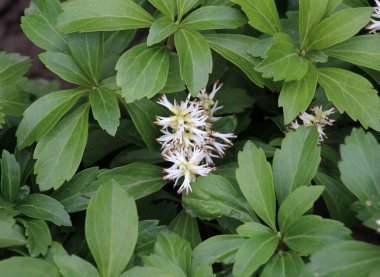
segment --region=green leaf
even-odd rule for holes
[[[140,100],[126,105],[127,110],[132,119],[135,126],[149,150],[153,151],[154,150],[159,149],[159,145],[156,140],[161,134],[158,127],[154,122],[157,115],[164,115],[166,112],[165,108],[154,102],[145,98]]]
[[[51,93],[36,100],[32,105],[28,107],[24,113],[24,116],[16,132],[19,150],[31,145],[35,141],[39,140],[50,131],[63,116],[65,113],[73,107],[80,97],[84,95],[85,90],[81,89],[74,89],[72,90],[59,91]]]
[[[313,255],[310,262],[307,267],[311,273],[315,276],[376,276],[380,269],[380,246],[358,241],[346,241],[344,242],[336,243],[325,247]],[[372,271],[373,275],[370,274]]]
[[[177,9],[178,13],[178,21],[182,21],[181,20],[185,14],[189,11],[195,6],[199,3],[199,0],[175,0],[176,2]]]
[[[39,141],[36,148],[33,157],[38,160],[35,165],[34,172],[37,173],[37,182],[39,185],[40,190],[44,191],[53,188],[57,189],[65,180],[69,180],[75,173],[81,161],[84,149],[87,141],[88,129],[88,121],[89,105],[84,104],[66,117],[61,121],[46,135]],[[57,153],[54,155],[51,153]]]
[[[111,182],[112,180],[117,183],[125,189],[130,196],[135,198],[136,200],[160,190],[167,182],[162,179],[163,174],[162,172],[162,168],[158,166],[147,164],[137,163],[133,163],[128,165],[120,167],[105,171],[99,174],[98,177],[99,182],[93,183],[86,191],[87,195],[91,196],[100,184],[107,183]]]
[[[93,167],[84,170],[75,175],[67,182],[62,185],[58,190],[54,191],[51,195],[62,204],[67,212],[71,213],[81,211],[86,209],[89,201],[89,198],[84,195],[84,191],[94,182],[95,182],[100,171],[98,167]]]
[[[214,263],[221,262],[225,264],[229,264],[234,262],[234,258],[237,251],[246,240],[247,239],[237,235],[218,235],[210,238],[206,240],[201,243],[195,248],[193,252],[192,269],[192,273],[195,273],[197,269],[206,264],[212,265]]]
[[[73,0],[63,6],[64,11],[58,18],[57,27],[65,33],[80,32],[107,31],[112,31],[130,29],[134,29],[150,27],[154,19],[151,15],[134,2],[129,0],[111,0],[107,1],[99,0]]]
[[[59,76],[64,80],[71,83],[79,85],[83,87],[92,87],[92,82],[80,68],[76,63],[72,57],[72,56],[63,53],[53,52],[45,52],[41,54],[40,53],[39,57],[46,67],[53,72]]]
[[[71,226],[70,216],[64,209],[64,208],[58,201],[51,197],[46,195],[34,193],[27,196],[23,199],[17,207],[18,210],[25,215],[32,218],[50,221],[58,226]]]
[[[2,107],[2,112],[5,114],[15,116],[21,116],[25,110],[30,104],[30,99],[29,101],[30,96],[21,89],[23,88],[18,87],[10,82],[4,82],[0,81],[0,104]]]
[[[222,29],[234,29],[246,24],[246,18],[236,9],[230,7],[222,6],[208,6],[197,9],[187,16],[181,23],[181,27],[189,29],[199,30]]]
[[[178,277],[163,270],[159,268],[145,266],[143,267],[134,267],[123,273],[120,277],[144,277],[148,276],[161,277]]]
[[[319,23],[316,27],[311,30],[309,37],[310,42],[309,49],[324,49],[332,46],[336,44],[344,41],[350,38],[359,32],[362,28],[368,24],[370,17],[373,12],[373,8],[363,7],[361,8],[351,8],[345,9],[336,13]],[[350,24],[347,24],[347,19],[349,19]]]
[[[174,21],[176,13],[176,4],[174,0],[148,0],[155,8],[162,12],[165,16],[169,17],[172,21]]]
[[[21,17],[21,27],[24,33],[34,44],[43,49],[48,51],[57,52],[68,53],[68,49],[66,39],[66,37],[58,31],[55,27],[58,15],[62,12],[61,3],[57,0],[36,0],[38,1],[33,1],[29,8],[25,9],[25,16]]]
[[[19,277],[23,276],[34,277],[59,277],[61,276],[57,268],[52,264],[46,261],[40,259],[27,257],[14,257],[0,261],[0,272],[4,273],[5,271],[7,277]]]
[[[284,80],[285,82],[295,80],[299,81],[305,76],[309,69],[308,62],[305,58],[299,56],[297,48],[292,39],[288,34],[282,33],[277,33],[273,36],[274,42],[270,47],[265,53],[264,58],[262,62],[255,66],[255,70],[261,72],[264,78],[272,78],[276,81]]]
[[[276,203],[272,172],[270,164],[267,161],[263,150],[256,147],[254,143],[248,141],[245,145],[243,151],[239,153],[238,158],[239,167],[236,171],[236,176],[241,190],[247,200],[252,208],[258,216],[274,230],[276,230]]]
[[[309,36],[310,32],[324,17],[329,0],[299,0],[299,30],[301,49],[306,49],[309,43]]]
[[[175,233],[169,233],[165,234],[158,234],[154,249],[154,253],[158,255],[166,260],[171,260],[174,264],[179,265],[183,272],[190,274],[191,258],[192,250],[189,242],[177,234]]]
[[[307,187],[302,187],[298,188],[286,197],[284,201],[281,205],[278,214],[278,219],[281,232],[285,233],[288,228],[301,216],[306,212],[312,208],[314,203],[321,195],[324,189],[324,186],[311,186]]]
[[[85,225],[85,232],[88,245],[99,269],[101,276],[118,276],[123,270],[127,264],[133,252],[137,240],[138,226],[138,219],[135,201],[118,185],[113,180],[99,188],[96,194],[91,200],[88,207]]]
[[[12,83],[12,82],[16,81],[22,77],[28,70],[31,66],[31,61],[29,57],[21,56],[20,55],[16,53],[12,53],[0,52],[0,62],[1,66],[0,71],[0,81]]]
[[[257,220],[249,205],[239,190],[231,183],[228,180],[221,176],[210,174],[208,176],[202,177],[198,177],[196,182],[192,183],[193,193],[188,196],[182,196],[182,202],[184,207],[190,215],[210,220],[221,216],[225,216],[234,218],[244,222],[255,221]]]
[[[60,273],[65,277],[98,277],[100,276],[97,270],[92,264],[81,258],[75,255],[67,256],[69,255],[55,255],[53,258],[55,263],[59,269]]]
[[[274,0],[253,0],[249,1],[245,0],[234,0],[232,1],[240,5],[247,16],[249,20],[249,24],[254,28],[264,33],[272,35],[276,33],[281,32],[282,27],[280,21],[275,2]]]
[[[1,163],[1,193],[4,199],[12,203],[16,200],[19,192],[20,182],[20,166],[16,160],[16,158],[7,151],[3,150],[2,154]]]
[[[325,15],[326,16],[328,16],[332,14],[343,1],[344,0],[329,0],[327,4]]]
[[[40,255],[45,256],[51,243],[52,243],[52,239],[49,228],[44,220],[28,219],[26,220],[22,220],[22,224],[24,225],[26,231],[27,241],[26,245],[29,251],[30,257],[36,257]]]
[[[251,238],[247,239],[241,246],[237,252],[235,256],[235,263],[233,267],[233,275],[235,276],[248,277],[252,276],[255,271],[262,265],[267,262],[274,253],[276,249],[279,242],[279,238],[274,234],[266,233],[268,234],[260,234]]]
[[[201,89],[207,86],[208,78],[213,66],[211,52],[206,39],[198,32],[191,30],[182,29],[175,33],[175,44],[179,58],[180,64],[180,70],[182,79],[185,81],[188,89],[192,95],[196,95]]]
[[[272,235],[274,234],[273,230],[268,227],[267,226],[260,223],[252,222],[246,222],[238,227],[236,230],[237,234],[241,235],[242,236],[250,238],[259,235],[266,235],[270,234]]]
[[[340,149],[342,161],[340,161],[338,165],[341,173],[341,179],[346,187],[362,202],[371,199],[375,195],[380,195],[380,172],[378,166],[380,162],[380,146],[373,135],[370,133],[366,133],[361,129],[354,129],[351,134],[345,138],[345,144],[340,145]]]
[[[335,68],[320,68],[319,73],[318,82],[324,89],[329,100],[333,102],[333,103],[341,113],[346,112],[354,121],[359,120],[362,125],[366,128],[370,127],[380,132],[380,100],[377,94],[377,92],[369,81],[365,78],[348,70]]]
[[[139,229],[138,237],[135,249],[134,248],[134,253],[138,255],[150,254],[153,253],[154,245],[157,239],[157,235],[162,232],[167,231],[167,227],[165,226],[159,226],[159,221],[157,220],[144,220],[139,222],[138,231]]]
[[[166,273],[170,276],[181,277],[185,277],[187,276],[180,266],[176,264],[172,261],[166,258],[167,257],[162,257],[156,254],[152,254],[152,255],[143,257],[144,266],[156,268],[160,270],[160,273],[164,272]]]
[[[314,181],[317,185],[321,185],[325,187],[325,189],[322,195],[325,203],[329,212],[331,218],[343,222],[346,226],[350,227],[355,223],[355,219],[353,211],[350,207],[356,200],[355,196],[346,188],[338,178],[334,178],[321,172],[317,172],[316,176],[314,177]]]
[[[247,76],[250,80],[260,87],[264,87],[264,80],[258,72],[253,69],[259,62],[259,60],[254,58],[247,53],[247,49],[257,40],[252,37],[236,34],[208,34],[204,35],[211,49],[240,68]]]
[[[309,64],[307,73],[302,79],[298,81],[294,81],[286,82],[283,84],[279,99],[279,106],[283,107],[284,113],[284,123],[287,124],[291,123],[294,119],[300,112],[304,112],[309,106],[313,98],[317,88],[318,72],[313,64]]]
[[[170,230],[178,234],[183,238],[190,242],[192,248],[194,248],[202,241],[201,239],[197,221],[197,219],[187,214],[185,210],[182,210],[172,221],[168,227]]]
[[[242,113],[247,109],[252,107],[255,102],[255,100],[249,91],[245,89],[239,88],[231,88],[227,87],[222,89],[217,93],[215,98],[218,102],[218,106],[221,106],[222,108],[216,112],[216,115],[223,114],[227,114]],[[222,121],[221,119],[216,122]]]
[[[178,55],[175,53],[170,53],[170,62],[168,76],[167,81],[164,88],[160,91],[163,93],[168,93],[184,91],[186,89],[184,81],[181,78],[180,71],[180,67]]]
[[[297,188],[303,186],[307,186],[311,181],[316,173],[321,159],[320,156],[320,147],[317,147],[318,137],[318,133],[316,127],[302,127],[293,132],[288,133],[282,142],[281,149],[276,150],[273,161],[273,170],[274,182],[276,191],[277,201],[281,204],[290,193]]]
[[[178,30],[179,27],[177,23],[173,22],[169,17],[163,16],[158,19],[154,22],[149,30],[149,33],[147,39],[147,46],[151,46],[155,44],[160,42],[168,37]]]
[[[70,49],[71,54],[73,58],[76,63],[94,84],[98,84],[100,71],[102,66],[104,49],[103,48],[103,42],[104,38],[103,33],[97,32],[91,33],[78,33],[72,34],[68,36],[68,45]]]
[[[0,209],[0,248],[4,248],[17,246],[21,246],[26,244],[26,240],[24,236],[22,228],[18,225],[17,225],[15,220],[11,216],[4,213]]]
[[[261,277],[271,277],[275,276],[282,277],[289,277],[300,276],[300,275],[305,267],[305,265],[301,257],[295,253],[290,251],[285,252],[281,251],[275,256],[274,256],[266,266],[260,276]]]
[[[336,58],[352,63],[356,65],[363,66],[380,71],[380,52],[376,51],[378,46],[380,43],[380,36],[376,35],[363,35],[354,37],[344,42],[334,46],[326,50],[326,54],[332,57]]]
[[[305,255],[309,255],[314,253],[323,247],[343,240],[347,240],[351,238],[351,231],[345,227],[341,222],[322,218],[319,216],[313,215],[301,216],[298,220],[296,220],[288,229],[285,235],[284,242],[290,249],[297,251]]]
[[[118,127],[120,123],[119,118],[120,120],[120,112],[117,95],[108,88],[100,87],[91,91],[89,98],[92,112],[94,117],[98,122],[101,128],[108,132],[111,136],[115,136]]]
[[[116,66],[117,74],[117,83],[122,89],[122,95],[128,104],[145,97],[151,98],[162,89],[163,89],[166,83],[169,69],[169,61],[170,57],[168,49],[165,47],[154,47],[148,48],[145,43],[136,46],[126,52],[119,60]]]

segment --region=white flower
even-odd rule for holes
[[[208,167],[207,164],[200,165],[201,161],[206,157],[203,151],[197,148],[191,149],[186,154],[186,150],[183,148],[179,150],[175,150],[171,151],[163,156],[165,160],[174,163],[170,168],[164,170],[164,172],[168,174],[163,179],[175,180],[174,186],[177,186],[179,180],[183,177],[183,181],[178,191],[179,194],[185,190],[188,196],[190,190],[192,193],[191,182],[196,180],[196,175],[204,176],[208,175],[215,168]]]
[[[379,0],[375,0],[377,6],[375,7],[374,8],[374,12],[371,17],[372,17],[371,20],[372,23],[367,26],[366,29],[369,30],[369,33],[373,33],[373,34],[380,30],[380,2]]]
[[[310,114],[306,112],[300,113],[299,118],[302,122],[302,124],[306,126],[310,126],[313,125],[317,127],[317,130],[319,134],[319,143],[323,142],[327,137],[324,131],[325,126],[327,125],[332,126],[335,121],[335,120],[330,119],[329,116],[330,115],[336,112],[335,108],[328,109],[330,110],[323,111],[322,106],[311,106],[310,109],[314,114]],[[296,129],[300,127],[300,124],[299,124],[297,119],[291,123],[290,128],[292,129]]]
[[[215,169],[213,159],[223,157],[227,149],[232,146],[232,139],[237,137],[232,133],[224,134],[212,130],[212,122],[216,121],[218,118],[213,117],[214,112],[220,108],[217,106],[218,102],[214,100],[215,94],[219,91],[222,86],[221,82],[216,82],[210,95],[207,93],[206,89],[202,89],[197,98],[191,99],[190,94],[186,100],[179,103],[175,100],[172,104],[165,95],[160,98],[158,103],[170,110],[173,115],[166,117],[157,116],[155,123],[161,127],[162,135],[156,140],[162,145],[161,152],[165,160],[173,164],[171,167],[164,170],[165,174],[164,179],[173,180],[175,187],[182,180],[178,193],[185,191],[187,195],[192,191],[191,186],[191,182],[195,181],[197,176],[205,176],[210,172]]]

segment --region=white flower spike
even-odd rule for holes
[[[205,176],[215,169],[213,159],[223,157],[227,149],[232,146],[232,139],[237,137],[233,133],[223,134],[212,130],[212,123],[218,120],[214,115],[215,111],[219,110],[218,101],[214,100],[216,93],[221,89],[222,85],[219,81],[214,84],[212,92],[208,94],[206,89],[202,89],[197,98],[191,99],[190,94],[186,100],[179,103],[175,100],[171,103],[164,94],[157,102],[171,111],[173,115],[166,117],[156,117],[155,123],[161,127],[162,136],[156,140],[162,145],[161,150],[163,158],[167,161],[173,163],[171,167],[164,170],[165,174],[164,179],[173,180],[175,187],[182,180],[178,193],[185,191],[187,195],[192,191],[191,182],[195,181],[197,176]]]
[[[380,30],[380,2],[379,0],[375,0],[376,6],[375,8],[374,6],[374,12],[371,17],[372,17],[371,20],[372,24],[371,22],[366,28],[368,31],[369,29],[369,33],[375,34],[376,32]]]

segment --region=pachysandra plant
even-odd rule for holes
[[[33,60],[15,53],[0,52],[0,248],[0,276],[98,277],[167,276],[174,277],[243,276],[378,276],[380,272],[380,248],[377,243],[380,231],[380,101],[377,92],[380,82],[379,0],[118,0],[31,0],[21,19],[21,28],[28,39],[43,51],[38,57],[47,69],[56,75],[56,80],[30,78],[28,72]]]

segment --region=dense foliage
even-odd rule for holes
[[[21,20],[24,34],[44,51],[38,57],[49,70],[58,76],[68,89],[60,90],[59,82],[26,78],[32,60],[17,54],[0,52],[0,145],[1,149],[0,210],[0,276],[15,277],[65,276],[86,277],[171,276],[176,277],[239,276],[380,276],[380,270],[380,191],[380,99],[377,93],[380,79],[380,2],[360,0],[95,0],[32,0]]]

